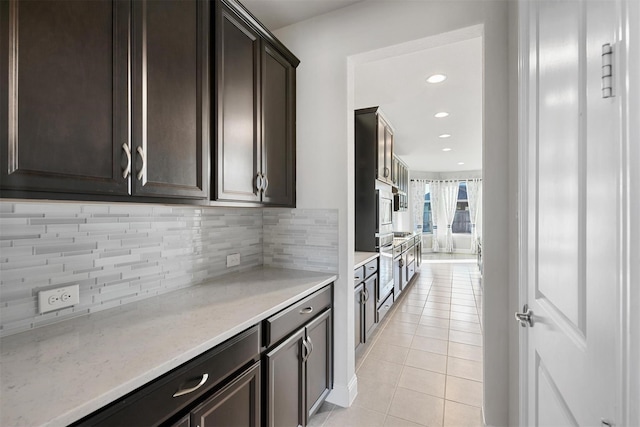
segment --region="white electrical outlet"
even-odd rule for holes
[[[238,266],[240,263],[240,255],[239,253],[235,253],[227,256],[227,268],[229,267]]]
[[[57,310],[75,305],[79,303],[79,285],[72,285],[44,291],[40,291],[38,294],[39,300],[39,313],[42,313]]]

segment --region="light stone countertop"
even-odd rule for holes
[[[360,267],[370,261],[374,259],[379,257],[379,253],[375,252],[355,252],[354,257],[354,269]]]
[[[302,298],[336,280],[336,275],[265,267],[219,277],[205,284],[183,289],[134,303],[61,322],[3,338],[0,342],[0,426],[61,426],[74,422],[212,348]]]

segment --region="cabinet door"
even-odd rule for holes
[[[402,257],[398,257],[400,258],[394,259],[393,266],[394,295],[397,299],[401,292],[402,288],[402,264],[403,264]]]
[[[59,1],[12,1],[0,2],[0,103],[0,185],[7,190],[103,194],[128,194],[127,180],[122,175],[127,163],[122,145],[129,146],[128,91],[128,40],[129,2],[97,0]]]
[[[407,284],[412,279],[415,273],[415,261],[410,263],[409,264],[407,268]]]
[[[385,152],[385,134],[386,124],[382,118],[378,115],[377,126],[377,132],[376,136],[377,140],[377,177],[378,179],[386,182],[388,178],[389,174],[385,161],[386,161]]]
[[[270,427],[279,427],[300,426],[304,425],[305,418],[304,403],[305,389],[304,366],[302,358],[302,343],[305,338],[305,330],[301,329],[266,355],[267,372],[266,397],[266,424]]]
[[[317,410],[333,387],[332,353],[332,310],[328,309],[306,326],[307,336],[307,342],[310,349],[306,363],[306,416],[305,425],[308,420]]]
[[[234,13],[216,0],[216,14],[215,37],[216,49],[215,96],[217,105],[216,120],[216,139],[213,163],[216,167],[215,174],[215,199],[233,201],[260,201],[260,195],[257,183],[260,161],[258,136],[260,112],[259,72],[260,68],[260,41],[257,34]]]
[[[393,156],[393,134],[390,127],[387,124],[384,129],[384,156],[385,174],[384,172],[385,180],[389,183],[391,183],[391,175]]]
[[[363,323],[364,335],[364,341],[366,342],[370,335],[375,325],[376,309],[376,289],[378,285],[378,275],[377,273],[366,279],[364,286],[365,292],[364,319]]]
[[[260,362],[257,362],[243,374],[192,411],[191,418],[191,425],[202,427],[256,427],[261,425],[260,402]]]
[[[364,334],[362,329],[363,325],[363,320],[362,320],[364,313],[363,309],[364,295],[364,286],[361,282],[354,290],[354,348],[358,348],[360,344],[364,342]]]
[[[277,52],[267,43],[263,43],[262,62],[262,157],[261,170],[265,180],[262,201],[267,204],[295,206],[295,152],[294,148],[295,128],[295,68],[281,55]]]
[[[149,1],[133,1],[132,74],[134,172],[132,190],[133,195],[172,197],[208,198],[209,125],[208,54],[209,15],[208,3],[190,0]]]
[[[409,267],[407,252],[406,250],[402,255],[401,260],[401,273],[400,288],[401,292],[406,286],[408,282],[408,265]]]

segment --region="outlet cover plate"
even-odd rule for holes
[[[227,267],[229,267],[238,266],[240,263],[240,254],[238,253],[234,253],[236,254],[231,254],[227,256]]]
[[[43,313],[51,311],[57,310],[79,304],[79,285],[72,285],[38,292],[39,309],[39,313]]]

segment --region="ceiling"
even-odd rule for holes
[[[360,64],[355,68],[355,108],[379,106],[394,128],[394,151],[409,167],[410,171],[443,172],[477,171],[482,169],[482,39],[478,37],[416,52]],[[357,3],[362,0],[240,0],[269,29],[274,30]],[[427,77],[437,73],[446,75],[447,79],[442,83],[430,84],[425,81]],[[436,119],[434,113],[448,111],[449,117]],[[447,133],[452,136],[444,139],[437,136]],[[451,148],[445,153],[442,148]]]
[[[394,152],[414,171],[442,172],[482,170],[482,39],[478,37],[425,50],[358,65],[355,70],[355,108],[379,106],[394,129]],[[427,83],[426,78],[434,74],[443,74],[448,77],[444,82],[435,84]],[[442,111],[450,113],[446,118],[434,118],[435,114]],[[439,138],[443,134],[450,134],[450,138]],[[442,151],[449,147],[451,151]]]

